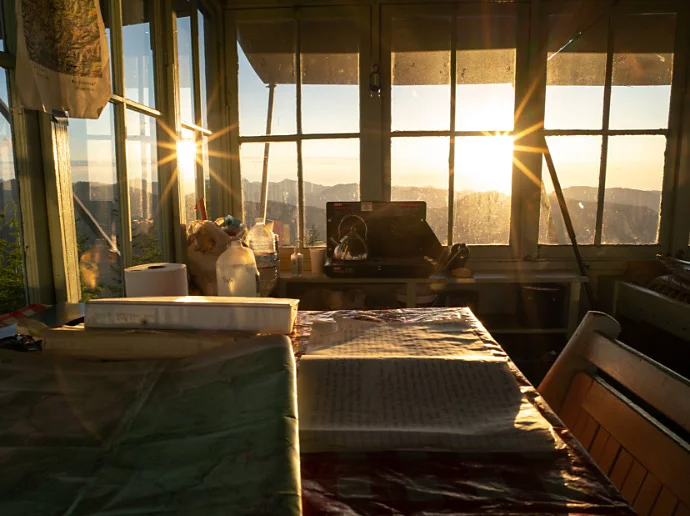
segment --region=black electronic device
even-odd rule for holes
[[[324,268],[326,274],[332,277],[417,277],[428,277],[436,268],[435,262],[443,252],[443,248],[432,230],[426,222],[426,203],[422,201],[403,201],[393,202],[376,201],[372,202],[327,202],[327,259]],[[354,241],[361,253],[348,253]]]

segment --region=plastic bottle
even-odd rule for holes
[[[257,218],[254,225],[248,233],[248,243],[254,254],[260,277],[260,295],[264,297],[269,296],[277,284],[278,277],[279,259],[276,243],[276,235],[272,232],[273,222],[264,223],[264,219]]]
[[[301,277],[303,272],[303,255],[300,251],[300,240],[297,239],[293,254],[291,256],[291,270],[293,277]]]
[[[252,250],[242,245],[241,241],[235,239],[218,258],[216,264],[216,268],[217,288],[219,296],[248,297],[259,297],[259,275]]]

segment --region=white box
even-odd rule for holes
[[[299,299],[185,296],[181,297],[119,298],[91,300],[85,304],[85,328],[134,328],[196,330],[230,330],[260,333],[276,333],[289,334],[292,330],[298,307]]]

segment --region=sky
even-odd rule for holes
[[[456,191],[466,190],[510,192],[512,168],[512,139],[502,133],[513,128],[514,89],[512,84],[463,84],[457,86],[456,126],[458,130],[485,130],[498,136],[456,138]],[[647,190],[661,190],[664,161],[665,140],[664,136],[619,136],[610,138],[608,162],[607,187],[626,187]],[[449,139],[445,137],[411,138],[394,137],[391,152],[393,186],[428,186],[447,189]],[[70,120],[71,157],[74,162],[73,180],[112,183],[115,179],[112,108],[109,104],[98,121]],[[302,92],[302,117],[304,133],[357,133],[359,129],[359,97],[357,85],[322,85],[304,84]],[[446,85],[394,85],[392,93],[392,130],[449,129],[450,87]],[[670,85],[655,86],[613,86],[611,105],[611,128],[666,128],[669,109]],[[581,129],[601,127],[604,90],[602,86],[551,86],[547,88],[545,125],[547,129]],[[304,180],[325,185],[359,182],[359,143],[356,138],[303,142]],[[563,186],[597,186],[601,137],[577,137],[550,137],[549,142]],[[125,85],[128,98],[153,106],[153,64],[147,23],[124,27]],[[250,65],[243,51],[239,48],[240,131],[242,135],[265,135],[268,89]],[[127,113],[129,176],[135,181],[156,181],[155,149],[150,143],[155,136],[155,126],[149,118],[135,113]],[[178,50],[180,55],[181,108],[184,119],[192,121],[191,54],[189,18],[179,20]],[[296,130],[296,88],[294,84],[281,84],[276,87],[272,134],[294,134]],[[271,144],[270,153],[270,180],[296,179],[296,147],[294,143]],[[264,144],[242,144],[241,161],[244,178],[260,181]],[[179,147],[185,163],[191,164],[189,144],[183,142]],[[0,124],[0,153],[8,140],[8,134]],[[11,175],[11,168],[3,165],[0,172],[5,179]],[[548,64],[557,73],[560,55]],[[191,174],[186,174],[186,188],[193,188]],[[429,63],[439,63],[439,56],[427,56]],[[464,55],[458,54],[458,67],[462,67]],[[591,59],[598,64],[600,55]],[[670,56],[658,56],[660,61]]]
[[[461,130],[487,130],[492,136],[456,138],[455,190],[497,191],[510,194],[512,167],[512,138],[504,133],[513,129],[514,89],[513,84],[458,84],[456,96],[456,129]],[[665,145],[664,136],[617,136],[610,139],[608,162],[607,187],[625,187],[646,190],[660,190],[662,185]],[[393,137],[391,149],[393,186],[410,186],[447,188],[449,137],[406,138]],[[357,86],[333,85],[304,85],[302,106],[303,132],[337,133],[356,132],[359,111]],[[394,82],[391,101],[392,130],[449,130],[450,85],[404,85],[396,86]],[[610,125],[612,129],[654,129],[667,127],[671,85],[655,86],[613,86],[612,91]],[[547,90],[545,125],[546,129],[596,129],[602,126],[604,86],[548,85]],[[328,185],[359,181],[358,142],[337,139],[308,143],[303,149],[305,180]],[[550,137],[549,142],[563,186],[598,186],[601,137],[583,137]],[[253,69],[239,45],[240,132],[244,136],[265,135],[269,90]],[[272,134],[294,134],[296,130],[296,90],[294,84],[278,84],[275,93]],[[271,145],[269,168],[271,180],[296,179],[296,153],[295,144]],[[244,177],[260,182],[264,144],[243,144],[241,156]],[[558,57],[549,63],[557,71]]]

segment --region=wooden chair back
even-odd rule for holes
[[[541,393],[562,420],[638,513],[662,516],[690,516],[690,392],[690,382],[675,373],[615,339],[620,329],[616,321],[606,314],[589,312],[540,386]]]

